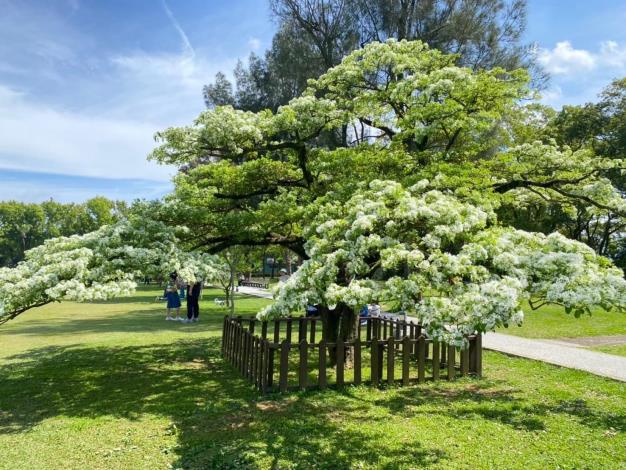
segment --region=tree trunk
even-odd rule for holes
[[[229,284],[230,296],[230,306],[231,316],[234,316],[235,310],[235,277],[236,273],[235,272],[236,264],[233,259],[233,262],[230,267],[230,280]]]
[[[322,330],[323,338],[329,343],[336,343],[339,338],[345,342],[355,340],[358,334],[359,316],[352,308],[345,304],[341,303],[333,310],[327,309],[329,308],[317,306],[322,320]],[[332,368],[336,363],[336,347],[331,345],[328,349],[328,363]],[[351,367],[353,363],[353,354],[351,348],[345,348],[345,363],[347,367]]]
[[[283,254],[285,260],[287,272],[288,275],[291,275],[293,273],[292,270],[292,260],[291,256],[290,251],[289,249],[285,248]]]
[[[225,305],[228,306],[229,306],[229,290],[226,288],[224,288],[225,298]]]

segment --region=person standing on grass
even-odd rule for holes
[[[167,309],[166,320],[180,321],[184,319],[180,315],[180,305],[181,307],[180,299],[178,291],[177,280],[178,276],[176,272],[170,274],[168,282],[165,289],[165,295],[167,299]],[[172,318],[172,314],[175,309],[176,316]]]
[[[194,284],[188,284],[187,289],[187,323],[194,322],[198,322],[199,312],[199,300],[201,292],[202,284],[201,280],[197,279]]]

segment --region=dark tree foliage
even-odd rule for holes
[[[348,53],[372,41],[383,41],[390,38],[414,40],[419,39],[442,51],[459,55],[458,64],[476,69],[500,66],[510,70],[521,67],[530,69],[536,85],[540,87],[547,77],[534,63],[531,47],[520,42],[526,26],[526,0],[270,0],[271,9],[279,25],[271,47],[263,56],[251,55],[247,64],[239,63],[234,71],[235,91],[220,72],[213,83],[204,87],[205,102],[210,108],[220,104],[230,104],[239,109],[254,111],[265,109],[275,110],[304,91],[308,78],[317,78],[329,68],[338,64]]]
[[[0,201],[0,266],[12,266],[23,259],[25,251],[41,244],[46,240],[51,238],[91,232],[102,226],[117,221],[127,210],[126,203],[119,201],[114,201],[101,197],[95,197],[81,204],[64,204],[52,200],[41,203],[25,203],[14,201]]]

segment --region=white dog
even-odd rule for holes
[[[224,299],[216,298],[215,297],[214,302],[215,304],[221,306],[225,305],[225,301]]]

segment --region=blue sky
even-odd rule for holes
[[[231,71],[238,59],[245,59],[251,51],[261,52],[268,47],[275,27],[270,17],[267,0],[132,0],[0,0],[0,185],[0,199],[78,201],[97,195],[125,199],[158,197],[168,191],[173,170],[145,160],[154,145],[153,133],[166,127],[190,123],[204,107],[200,90],[218,70]],[[611,79],[626,74],[626,2],[614,0],[578,1],[529,0],[529,17],[526,41],[536,44],[539,61],[552,73],[551,86],[544,94],[544,102],[556,107],[592,100]]]

